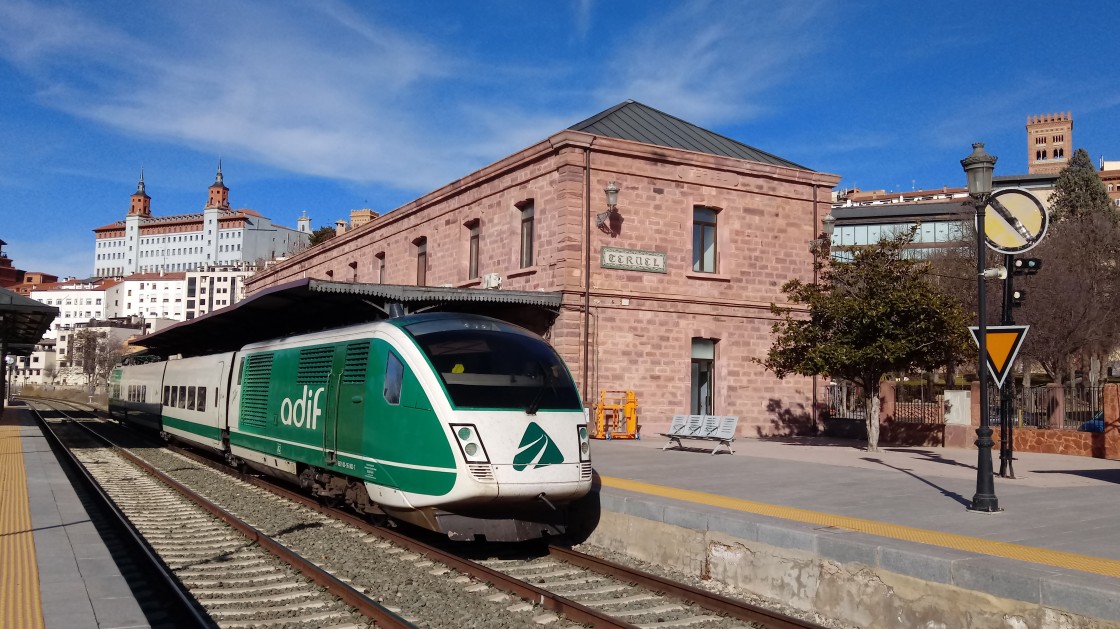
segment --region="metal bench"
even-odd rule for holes
[[[669,438],[669,442],[663,447],[664,451],[674,444],[679,448],[683,449],[682,439],[691,439],[713,441],[719,442],[710,454],[716,454],[722,446],[726,446],[730,454],[734,454],[731,444],[734,440],[738,420],[738,416],[679,415],[674,415],[669,432],[658,434]]]

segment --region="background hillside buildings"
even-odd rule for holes
[[[310,219],[304,213],[295,230],[281,226],[251,209],[232,209],[220,165],[214,183],[209,187],[207,201],[201,213],[154,217],[142,174],[125,219],[94,229],[95,241],[94,272],[92,278],[59,280],[53,275],[17,271],[0,251],[0,282],[11,282],[15,288],[42,303],[58,307],[61,312],[32,356],[21,358],[13,370],[14,384],[35,383],[86,384],[73,353],[73,337],[79,329],[97,329],[115,341],[139,334],[148,334],[168,324],[191,319],[235,303],[244,296],[244,280],[262,265],[278,257],[306,248],[311,234]]]
[[[832,241],[834,258],[843,259],[848,256],[846,248],[877,243],[880,238],[909,229],[915,224],[921,225],[914,242],[907,251],[912,257],[927,258],[941,249],[958,245],[964,233],[964,224],[974,221],[975,211],[964,187],[902,192],[847,190],[834,191],[831,213],[836,220]],[[1026,127],[1026,142],[1028,170],[1026,174],[997,175],[993,179],[993,190],[1016,188],[1028,190],[1048,206],[1059,173],[1068,163],[1075,149],[1072,142],[1073,124],[1072,112],[1028,116]],[[1120,208],[1120,161],[1105,161],[1102,157],[1099,161],[1099,175],[1115,205]]]

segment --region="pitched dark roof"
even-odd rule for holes
[[[632,100],[629,100],[574,125],[568,129],[603,136],[655,145],[723,156],[786,167],[809,170],[803,166],[723,136]]]
[[[249,343],[378,320],[424,311],[445,311],[492,316],[524,327],[542,335],[546,334],[560,309],[562,296],[559,292],[522,291],[345,283],[304,278],[259,291],[232,306],[215,311],[189,321],[177,323],[150,335],[131,340],[129,344],[146,347],[149,354],[164,356],[179,354],[190,356],[237,350]]]

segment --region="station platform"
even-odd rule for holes
[[[129,586],[30,412],[21,406],[7,406],[0,415],[0,628],[118,629],[150,626]]]
[[[885,447],[869,453],[861,442],[812,438],[747,438],[734,441],[734,454],[711,455],[711,442],[684,440],[685,449],[663,449],[669,439],[655,435],[636,440],[592,441],[592,460],[598,476],[601,509],[693,530],[712,531],[836,562],[857,564],[922,580],[1109,621],[1120,621],[1120,461],[1047,454],[1015,453],[1015,479],[994,478],[1000,513],[977,513],[967,509],[976,488],[977,450],[933,447]],[[998,443],[992,465],[999,471]]]

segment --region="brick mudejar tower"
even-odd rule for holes
[[[1048,114],[1028,117],[1026,127],[1027,132],[1028,172],[1032,174],[1057,174],[1067,165],[1072,155],[1072,133],[1073,125],[1071,112]]]
[[[600,390],[633,390],[637,393],[642,434],[652,435],[669,425],[674,414],[738,415],[740,435],[792,434],[811,428],[813,396],[824,397],[827,383],[801,377],[776,378],[751,359],[764,358],[772,342],[770,304],[786,302],[780,287],[789,279],[814,280],[810,242],[820,234],[838,176],[817,172],[630,100],[592,117],[248,278],[249,294],[301,278],[353,278],[354,282],[520,291],[559,292],[563,305],[547,337],[568,364],[589,408],[598,402]],[[608,207],[605,191],[617,189],[617,204]]]

